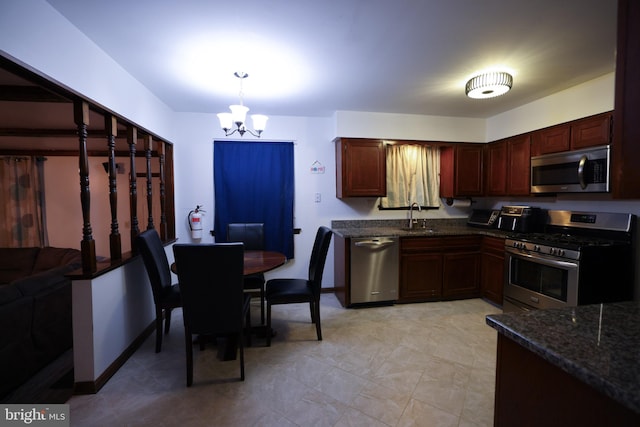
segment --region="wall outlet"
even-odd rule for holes
[[[315,203],[320,203],[321,201],[321,193],[315,193]]]

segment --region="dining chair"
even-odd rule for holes
[[[227,227],[227,242],[240,242],[244,243],[245,250],[264,250],[264,223],[229,223]],[[265,324],[265,314],[264,310],[265,300],[265,278],[263,273],[258,273],[245,276],[244,281],[244,288],[246,292],[258,296],[260,300],[260,311],[261,325]]]
[[[266,282],[265,296],[267,304],[267,319],[266,344],[270,347],[272,334],[271,323],[271,305],[295,303],[309,303],[311,319],[316,326],[317,339],[322,340],[320,320],[320,298],[322,277],[332,232],[329,228],[321,226],[317,231],[309,263],[308,279],[282,278],[272,279]]]
[[[187,387],[193,384],[193,335],[223,337],[237,340],[240,363],[240,380],[245,380],[243,331],[245,327],[245,319],[249,319],[250,296],[244,293],[243,284],[243,257],[244,249],[242,243],[219,243],[215,244],[174,244],[173,248],[183,302],[183,319],[185,331],[186,360],[187,364]]]
[[[170,329],[171,313],[174,308],[181,307],[182,303],[179,284],[173,284],[170,268],[163,244],[156,230],[150,229],[139,234],[136,239],[151,285],[155,308],[156,344],[156,353],[161,352],[162,340],[162,322],[164,316],[165,322],[165,326],[164,331],[167,335]]]

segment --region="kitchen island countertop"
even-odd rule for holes
[[[488,315],[485,322],[500,333],[581,381],[589,385],[640,415],[640,302],[622,302],[543,310]]]

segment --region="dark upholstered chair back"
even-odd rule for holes
[[[171,320],[171,312],[173,309],[181,306],[181,298],[179,284],[172,284],[172,277],[170,269],[163,244],[156,230],[152,229],[142,232],[137,236],[136,243],[142,256],[152,289],[155,307],[156,317],[156,353],[161,352],[162,338],[162,322],[164,317],[165,327],[165,334],[169,333]]]
[[[155,303],[159,304],[164,294],[169,291],[172,285],[172,280],[170,268],[163,244],[156,230],[147,230],[139,234],[137,239],[138,247],[142,256],[151,284]]]
[[[245,296],[243,284],[244,250],[242,243],[222,243],[218,244],[175,244],[173,248],[182,297],[187,363],[187,387],[193,384],[193,349],[192,338],[193,334],[235,337],[240,353],[240,379],[244,381],[244,347],[242,338],[245,318],[249,319],[249,297]]]
[[[332,234],[332,230],[322,225],[317,231],[310,259],[308,280],[316,297],[319,296],[325,263]]]
[[[265,245],[264,240],[264,223],[230,223],[227,227],[227,242],[242,242],[245,246],[245,250],[263,250]]]
[[[243,245],[239,243],[229,243],[225,244],[175,244],[173,248],[182,296],[184,325],[189,328],[190,334],[221,334],[238,332],[242,330],[244,297],[243,284]]]

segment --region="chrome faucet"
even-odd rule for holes
[[[413,224],[418,222],[416,218],[414,221],[413,216],[413,210],[414,206],[418,208],[418,211],[422,211],[420,206],[417,202],[413,202],[410,207],[409,222],[408,228],[411,229],[413,228]]]

